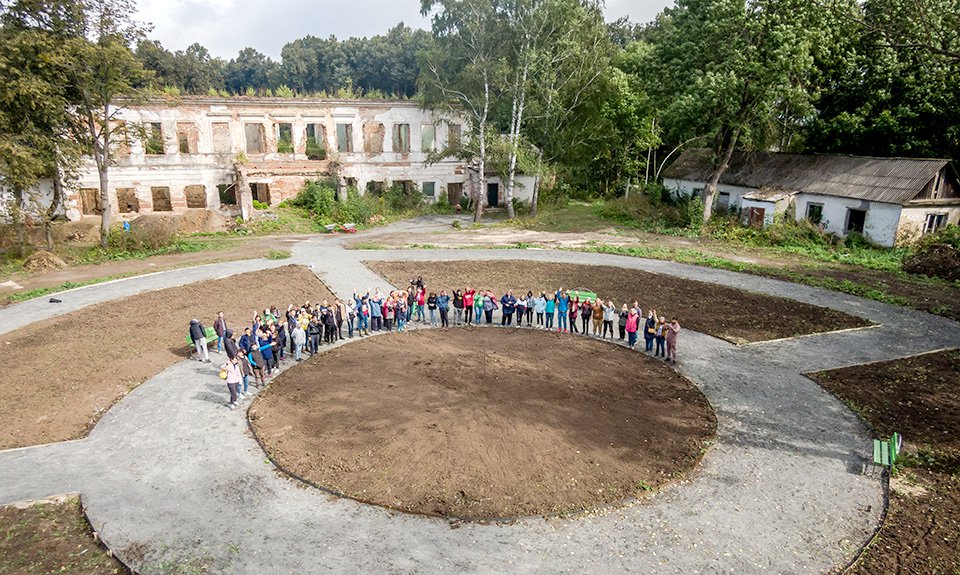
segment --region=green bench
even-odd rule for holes
[[[205,331],[205,335],[208,345],[217,341],[218,337],[215,331],[212,327],[206,327]],[[193,346],[194,344],[190,334],[189,329],[186,335],[186,341],[188,345]]]
[[[892,468],[895,464],[902,445],[902,436],[895,431],[888,440],[875,439],[873,442],[873,461],[875,465],[881,466],[887,468]]]
[[[591,303],[597,300],[597,294],[591,291],[590,291],[581,288],[573,290],[569,290],[567,293],[571,300],[578,298],[581,303],[589,299]]]

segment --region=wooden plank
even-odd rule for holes
[[[881,455],[882,451],[881,444],[880,440],[873,440],[873,460],[875,465],[880,465],[882,461],[882,457]]]

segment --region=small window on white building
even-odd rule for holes
[[[434,197],[435,193],[436,183],[434,182],[422,182],[422,194],[427,197]]]
[[[931,213],[926,215],[923,233],[924,234],[932,233],[946,226],[948,217],[946,213]]]
[[[849,232],[863,233],[865,224],[866,210],[852,209],[848,209],[847,218],[847,223],[845,230]]]
[[[717,202],[717,211],[728,211],[730,204],[730,194],[725,192],[719,192]]]
[[[822,223],[823,209],[823,203],[808,203],[806,211],[806,219],[812,223],[818,225]]]

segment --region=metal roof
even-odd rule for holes
[[[763,152],[734,152],[729,166],[719,183],[755,189],[771,188],[780,190],[851,198],[903,205],[915,198],[950,161],[942,159],[884,158],[834,155],[809,155]],[[710,152],[702,149],[691,149],[684,152],[664,173],[664,178],[700,182],[707,181],[713,169]]]

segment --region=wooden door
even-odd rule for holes
[[[751,227],[763,228],[765,221],[765,208],[750,207],[749,211],[748,222]]]

